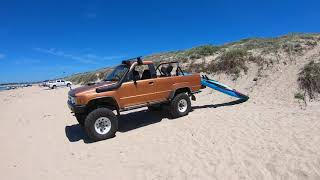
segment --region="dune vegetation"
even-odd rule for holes
[[[320,93],[320,63],[318,62],[311,61],[303,67],[299,74],[298,81],[300,89],[304,91],[307,96],[311,99],[314,99],[318,93],[319,95]]]
[[[258,69],[257,79],[261,78],[264,71],[273,67],[290,64],[297,64],[300,58],[302,57],[319,45],[320,41],[320,34],[312,34],[293,33],[275,38],[248,38],[233,42],[228,43],[221,45],[213,45],[209,44],[199,46],[184,50],[166,52],[149,55],[144,57],[144,60],[149,60],[154,61],[156,65],[164,61],[178,61],[183,69],[190,72],[200,72],[214,75],[221,74],[225,74],[229,76],[234,80],[246,75],[249,69],[250,64],[254,64]],[[320,93],[319,74],[319,63],[311,61],[318,57],[312,57],[301,71],[298,76],[297,80],[299,88],[311,99],[315,98],[315,94]],[[110,70],[110,68],[104,68],[95,71],[77,74],[67,77],[67,79],[77,84],[86,84],[90,82],[94,82],[101,81]]]

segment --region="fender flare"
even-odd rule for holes
[[[120,109],[119,105],[117,101],[114,97],[110,96],[105,96],[107,97],[102,97],[93,99],[88,102],[87,104],[88,108],[90,107],[97,106],[94,104],[99,103],[113,106],[117,112],[118,115],[120,115]]]
[[[191,89],[188,87],[181,87],[179,88],[178,88],[171,92],[169,96],[169,100],[171,100],[175,97],[176,93],[188,92],[186,93],[191,94]]]

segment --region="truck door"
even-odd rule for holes
[[[61,80],[61,82],[60,86],[65,86],[66,85],[64,80]]]
[[[135,71],[139,73],[139,75],[140,79],[136,81],[135,85],[136,89],[136,94],[137,98],[136,99],[136,103],[139,104],[149,103],[153,101],[154,101],[155,96],[156,92],[156,87],[155,82],[156,84],[155,77],[155,73],[154,66],[151,64],[147,65],[140,65],[135,67]]]
[[[57,86],[61,86],[61,81],[59,80],[56,81],[56,86],[59,87]]]
[[[155,92],[155,73],[154,68],[152,64],[148,65],[138,65],[129,73],[129,77],[128,81],[123,83],[119,91],[120,99],[120,106],[126,107],[146,104],[154,100]]]
[[[159,101],[166,101],[172,92],[173,90],[172,88],[173,84],[177,83],[177,64],[173,63],[174,64],[169,63],[167,64],[163,64],[159,66],[157,73],[158,78],[156,80],[156,99]],[[171,66],[171,68],[168,67]]]

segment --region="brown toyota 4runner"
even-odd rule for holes
[[[156,69],[152,61],[142,61],[141,58],[134,59],[123,61],[121,65],[116,66],[114,70],[108,75],[104,81],[93,85],[81,87],[71,90],[68,94],[68,103],[69,107],[75,116],[79,123],[83,127],[90,138],[97,141],[113,137],[117,131],[118,127],[118,119],[114,112],[120,115],[119,112],[142,107],[147,107],[151,110],[156,110],[162,108],[169,108],[173,118],[181,117],[188,114],[191,109],[190,97],[195,101],[194,93],[197,93],[201,89],[200,74],[187,74],[182,71],[177,62],[161,63]]]

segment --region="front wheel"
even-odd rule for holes
[[[56,89],[56,87],[58,86],[54,85],[53,84],[52,89]]]
[[[172,118],[176,118],[187,115],[191,109],[191,104],[190,99],[188,95],[184,93],[183,93],[176,95],[172,101],[171,102],[170,108],[171,110],[171,115],[174,117]]]
[[[68,82],[67,87],[71,87],[71,84],[69,83]]]
[[[116,132],[118,128],[118,120],[116,116],[110,109],[104,108],[98,108],[89,113],[86,119],[84,124],[85,130],[88,136],[93,140],[98,141],[114,137]]]

